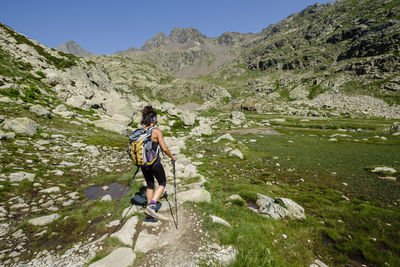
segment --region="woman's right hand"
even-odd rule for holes
[[[174,154],[171,159],[172,161],[176,161],[176,156]]]

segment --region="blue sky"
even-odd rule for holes
[[[9,26],[33,39],[37,40],[47,46],[54,47],[69,40],[73,40],[80,44],[83,48],[96,54],[110,54],[134,46],[140,48],[145,41],[153,37],[157,32],[162,31],[168,35],[174,26],[183,28],[190,27],[196,28],[208,37],[216,37],[223,33],[232,31],[245,33],[250,32],[257,33],[271,24],[276,23],[294,13],[302,10],[311,4],[331,2],[330,0],[199,0],[116,0],[112,1],[96,0],[35,0],[1,0],[0,22]]]

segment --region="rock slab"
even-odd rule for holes
[[[124,267],[131,266],[136,258],[136,254],[133,252],[131,248],[125,247],[121,247],[116,249],[107,256],[100,260],[88,266],[91,267],[113,267],[117,266],[120,267]]]
[[[29,220],[29,223],[36,226],[43,226],[51,223],[61,217],[60,216],[60,215],[56,213],[54,214],[53,214],[36,218]]]
[[[111,237],[113,237],[117,238],[123,243],[127,245],[132,246],[133,242],[133,238],[135,233],[136,233],[136,226],[138,222],[138,218],[139,217],[135,216],[131,218],[130,218],[121,229],[117,232],[112,234]]]

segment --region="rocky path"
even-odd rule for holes
[[[205,179],[197,173],[196,168],[180,151],[185,145],[185,137],[178,138],[166,138],[167,144],[175,144],[169,148],[173,153],[177,154],[179,160],[176,164],[177,175],[178,201],[178,226],[177,228],[175,213],[175,205],[173,193],[173,182],[171,170],[171,165],[166,158],[162,161],[165,168],[168,179],[167,191],[169,195],[168,199],[161,201],[163,205],[159,212],[160,219],[155,221],[141,220],[136,216],[130,217],[118,231],[110,236],[118,238],[123,243],[127,245],[125,250],[128,256],[133,254],[132,262],[121,262],[119,266],[129,266],[136,258],[136,266],[197,266],[200,262],[209,263],[226,263],[235,258],[235,250],[231,247],[221,247],[211,238],[209,234],[202,229],[203,218],[197,214],[190,208],[183,204],[187,201],[195,202],[209,202],[211,198],[210,194],[205,190],[203,186]],[[121,254],[112,252],[102,259],[90,265],[91,267],[110,266],[109,263],[117,261]],[[185,179],[196,175],[201,177],[201,182],[197,182],[189,184],[184,184]],[[116,224],[120,221],[116,220],[110,224]],[[127,213],[128,207],[123,213],[123,215]],[[139,207],[139,211],[144,210]]]

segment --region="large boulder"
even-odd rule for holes
[[[211,202],[211,194],[207,191],[204,189],[199,189],[191,189],[187,191],[181,192],[177,194],[177,199],[182,202],[190,201],[195,202]]]
[[[50,215],[44,216],[29,220],[28,222],[33,225],[38,226],[43,226],[51,223],[61,217],[60,216],[60,215],[56,213]]]
[[[131,118],[122,115],[116,114],[111,117],[104,118],[100,120],[94,121],[95,126],[98,127],[108,130],[116,132],[120,134],[125,135],[131,130],[129,126],[128,126],[131,122]]]
[[[115,94],[110,94],[110,95],[103,104],[104,109],[108,112],[106,113],[112,116],[113,115],[117,115],[115,114],[122,115],[127,117],[131,117],[134,113],[134,110],[131,104],[125,99]]]
[[[49,111],[42,106],[40,105],[34,105],[30,107],[29,110],[34,113],[38,116],[47,117],[47,118],[51,118],[51,114],[50,111]]]
[[[132,265],[136,258],[136,254],[133,252],[131,248],[125,247],[119,247],[112,252],[108,255],[100,260],[95,262],[95,263],[89,265],[89,267],[114,267],[116,266],[121,267],[125,267],[132,266]]]
[[[205,135],[207,136],[212,135],[213,131],[211,127],[208,125],[203,124],[203,125],[198,126],[192,129],[192,130],[190,134],[193,135],[199,136],[201,135]]]
[[[36,133],[38,128],[38,124],[34,121],[26,117],[22,117],[24,118],[19,118],[8,120],[5,121],[3,127],[4,129],[8,129],[20,134],[32,136]]]
[[[74,107],[79,108],[83,107],[86,102],[86,101],[85,97],[81,95],[76,95],[78,96],[72,96],[71,98],[67,99],[66,104],[67,104]]]
[[[189,126],[191,126],[195,124],[196,115],[195,114],[190,112],[185,111],[180,115],[180,119],[183,121],[184,125]]]
[[[246,118],[244,114],[244,113],[237,111],[233,111],[231,114],[230,118],[233,120],[246,120]]]
[[[273,199],[267,196],[261,194],[257,194],[257,202],[256,202],[259,207],[258,211],[262,216],[278,220],[287,217],[294,219],[307,219],[304,213],[304,209],[302,207],[292,200],[284,198],[279,198]]]

